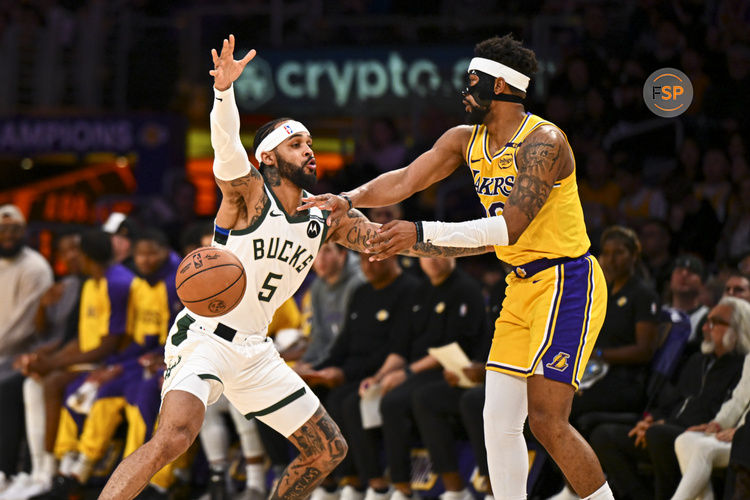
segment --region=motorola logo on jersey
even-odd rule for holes
[[[320,225],[317,221],[311,220],[313,221],[310,221],[307,227],[307,233],[308,237],[312,238],[316,238],[320,233],[321,230]]]

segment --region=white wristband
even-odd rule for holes
[[[454,223],[431,221],[422,221],[424,240],[437,246],[474,247],[479,247],[491,245],[496,246],[508,246],[508,234],[506,221],[502,215],[498,215],[491,217]]]

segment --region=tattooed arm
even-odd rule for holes
[[[345,216],[334,222],[333,230],[329,232],[328,241],[332,241],[359,252],[372,253],[373,240],[376,236],[376,232],[382,225],[369,221],[358,209],[350,209]],[[484,246],[475,248],[447,247],[436,246],[429,243],[418,243],[414,241],[400,240],[392,242],[387,252],[379,251],[377,255],[373,255],[373,260],[382,260],[398,253],[418,257],[456,257],[476,255],[494,250],[491,246]],[[397,221],[406,223],[414,227],[414,223],[403,221]]]
[[[564,137],[560,130],[548,125],[543,125],[534,131],[525,139],[516,156],[518,175],[502,214],[507,225],[508,237],[508,244],[513,245],[538,213],[548,198],[555,182],[568,176],[573,172],[573,161]]]
[[[530,134],[519,149],[516,159],[519,173],[502,214],[480,219],[460,222],[439,222],[425,221],[414,224],[404,221],[391,221],[377,230],[375,235],[369,238],[370,252],[385,258],[404,248],[408,248],[416,242],[424,241],[429,242],[439,248],[462,247],[486,248],[486,245],[511,245],[515,243],[545,203],[556,181],[572,174],[573,170],[572,157],[561,132],[553,126],[543,126]]]

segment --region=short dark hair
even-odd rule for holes
[[[80,243],[81,252],[87,257],[99,264],[104,265],[108,264],[111,260],[113,256],[113,252],[111,240],[111,235],[99,229],[90,229],[82,232]]]
[[[152,227],[148,227],[142,229],[136,233],[133,238],[133,245],[134,245],[141,241],[148,241],[156,243],[160,247],[169,249],[170,247],[169,241],[165,234],[158,229]]]
[[[527,48],[522,45],[521,41],[517,40],[509,33],[502,37],[496,36],[485,40],[477,44],[474,49],[475,56],[493,60],[503,64],[516,70],[531,78],[536,73],[538,66],[535,54],[532,50]],[[523,90],[510,87],[519,92]]]
[[[264,124],[258,128],[254,137],[253,144],[253,154],[257,153],[257,148],[266,137],[275,129],[278,124],[293,119],[288,117],[282,117],[270,121]],[[264,164],[260,162],[259,169],[263,169],[262,168]]]

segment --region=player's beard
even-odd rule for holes
[[[490,109],[489,106],[483,107],[471,105],[470,111],[466,113],[465,122],[470,125],[478,125],[482,124]]]
[[[310,173],[306,173],[304,169],[308,162],[303,163],[301,166],[297,166],[291,163],[286,161],[277,155],[277,160],[279,175],[287,179],[297,186],[307,191],[311,191],[317,182],[315,172]]]
[[[24,246],[24,241],[19,241],[10,246],[4,246],[0,245],[0,258],[12,258],[17,256],[21,251]]]

